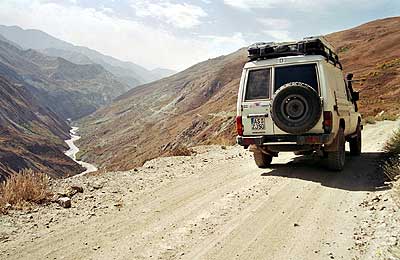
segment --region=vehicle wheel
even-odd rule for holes
[[[338,141],[337,143],[338,147],[337,146],[337,151],[332,151],[327,153],[327,165],[330,170],[339,171],[343,170],[345,162],[345,144],[344,129],[340,128],[337,135]]]
[[[256,164],[259,168],[265,168],[271,165],[272,160],[272,156],[261,152],[260,151],[256,151],[252,154],[254,155],[254,159]]]
[[[322,106],[320,98],[317,92],[310,85],[300,82],[290,82],[280,87],[276,93],[272,103],[272,111],[271,116],[274,122],[279,128],[288,133],[295,134],[301,134],[306,132],[313,128],[316,125],[320,118],[322,113]]]
[[[358,124],[357,129],[357,136],[354,137],[349,140],[350,148],[350,154],[355,156],[359,156],[361,154],[362,144],[362,139],[361,126],[362,125]]]

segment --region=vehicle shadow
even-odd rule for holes
[[[359,156],[350,156],[350,154],[346,154],[346,162],[344,170],[340,172],[336,172],[330,171],[325,168],[323,159],[317,159],[311,156],[303,156],[297,157],[288,163],[284,164],[272,164],[270,167],[271,171],[260,174],[264,177],[275,176],[287,178],[293,178],[320,183],[323,186],[351,191],[374,191],[390,188],[385,183],[388,179],[379,166],[379,163],[382,159],[384,153],[376,152],[366,152],[368,153],[363,153]]]

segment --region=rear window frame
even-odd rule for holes
[[[275,68],[278,67],[286,67],[302,65],[314,65],[317,79],[317,81],[318,87],[317,85],[318,94],[321,95],[321,86],[319,70],[319,63],[314,61],[309,62],[294,63],[288,64],[277,64],[265,66],[256,67],[248,69],[247,69],[244,83],[242,99],[242,102],[249,102],[266,101],[270,101],[273,97],[275,94]],[[270,75],[269,98],[265,99],[254,99],[248,100],[247,101],[246,96],[249,74],[251,71],[262,70],[264,69],[270,69]]]
[[[272,92],[271,92],[273,88],[272,89],[273,79],[274,73],[273,66],[267,66],[265,67],[258,67],[250,69],[247,70],[244,85],[243,97],[242,101],[245,102],[249,102],[264,101],[271,100],[272,96]],[[252,99],[248,100],[247,101],[246,96],[248,89],[248,81],[250,72],[255,71],[261,70],[265,70],[268,69],[270,70],[269,94],[269,98],[257,99]]]
[[[321,94],[320,83],[320,77],[319,73],[318,64],[317,62],[306,62],[308,63],[303,63],[285,64],[280,64],[273,66],[273,83],[272,87],[273,93],[274,96],[276,91],[275,86],[275,68],[280,67],[289,67],[293,66],[310,65],[314,65],[316,75],[317,85],[317,91],[319,95]]]

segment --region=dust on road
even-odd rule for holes
[[[363,132],[363,154],[359,157],[347,157],[345,169],[342,173],[327,172],[322,164],[309,157],[295,156],[290,153],[283,153],[274,159],[271,169],[258,169],[251,158],[251,154],[239,147],[229,147],[225,149],[215,146],[197,148],[199,154],[189,157],[160,158],[146,163],[142,168],[126,172],[107,173],[94,176],[83,176],[58,182],[54,186],[60,189],[72,184],[84,187],[84,193],[75,195],[72,209],[65,209],[52,205],[22,213],[14,212],[9,216],[0,217],[1,225],[0,231],[4,238],[0,246],[0,254],[10,259],[236,259],[354,259],[359,253],[355,246],[354,235],[364,214],[360,205],[366,198],[384,192],[384,180],[376,166],[382,146],[399,123],[386,121],[375,125],[368,125]]]

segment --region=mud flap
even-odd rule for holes
[[[325,145],[323,150],[326,152],[331,152],[338,151],[339,144],[339,140],[337,132],[336,135],[332,143],[328,145]]]

